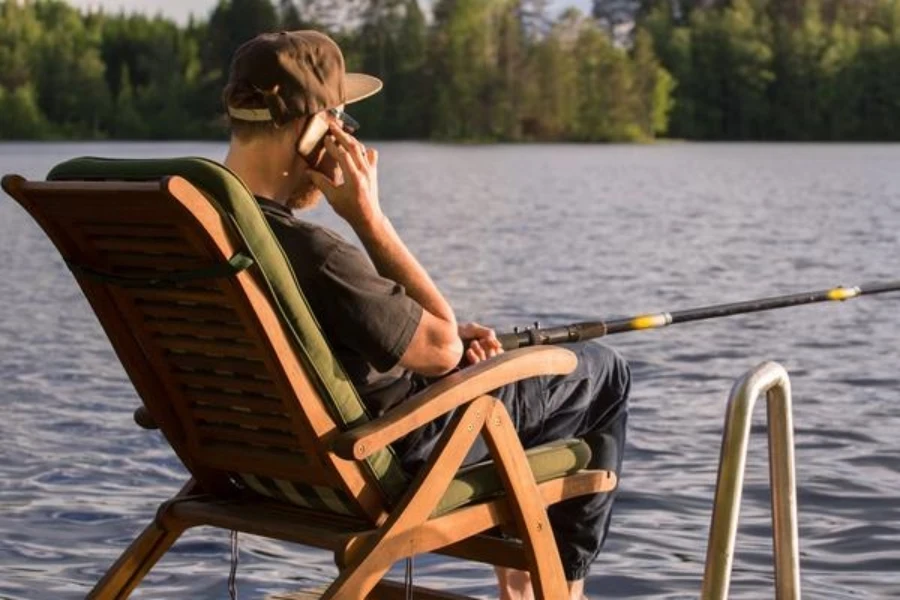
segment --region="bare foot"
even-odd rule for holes
[[[499,567],[494,567],[498,580],[500,595],[498,600],[535,600],[529,572]]]

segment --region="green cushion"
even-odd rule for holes
[[[334,409],[334,417],[348,428],[370,420],[369,416],[354,387],[328,345],[299,287],[289,263],[252,194],[234,173],[221,164],[199,157],[164,159],[116,159],[84,157],[64,162],[53,168],[47,176],[47,180],[153,180],[175,175],[185,178],[206,194],[216,208],[234,224],[248,251],[260,269],[278,307],[294,334],[299,356],[326,403]],[[388,498],[396,499],[405,491],[409,480],[392,451],[388,449],[376,453],[366,462]]]
[[[546,444],[526,451],[529,464],[537,482],[540,483],[574,473],[586,467],[591,457],[590,447],[581,439],[572,439]],[[434,512],[433,516],[443,514],[461,506],[497,495],[503,491],[502,483],[494,465],[490,460],[461,469],[449,486]]]
[[[342,492],[298,482],[276,479],[242,473],[236,475],[247,487],[264,496],[305,508],[351,514],[344,507],[350,504]],[[460,507],[496,496],[504,492],[502,483],[494,465],[490,460],[460,469],[431,516],[439,516]],[[574,439],[561,441],[530,449],[526,453],[529,464],[537,482],[540,483],[577,472],[588,464],[591,454],[588,445],[581,440]]]

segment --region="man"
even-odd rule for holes
[[[346,73],[340,48],[325,35],[308,30],[259,35],[237,50],[223,98],[233,133],[225,164],[241,177],[255,196],[289,259],[305,295],[326,336],[369,410],[379,415],[453,369],[474,364],[503,352],[493,330],[474,323],[458,325],[454,311],[419,262],[415,259],[380,208],[377,179],[378,154],[350,135],[356,123],[342,111],[344,106],[378,92],[382,82],[370,76]],[[617,354],[597,343],[570,346],[579,356],[579,368],[569,376],[532,378],[497,390],[493,394],[505,403],[526,448],[563,438],[584,437],[593,449],[592,467],[620,470],[625,437],[626,401],[630,385],[629,368]],[[584,579],[606,536],[614,493],[576,498],[550,508],[550,518],[560,551],[572,599],[582,599]],[[413,473],[423,463],[450,419],[449,415],[419,429],[394,445],[405,467]],[[357,234],[365,253],[325,228],[295,218],[291,210],[312,206],[321,195]],[[527,573],[497,568],[502,600],[524,600],[533,596]],[[482,442],[467,455],[466,463],[484,460],[489,454]]]

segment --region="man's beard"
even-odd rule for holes
[[[321,192],[316,187],[311,187],[301,190],[297,190],[287,199],[286,206],[292,210],[302,210],[314,207],[318,202],[321,196]]]

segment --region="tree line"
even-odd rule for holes
[[[900,140],[900,0],[734,0],[709,8],[677,11],[666,1],[656,2],[645,8],[640,25],[652,34],[662,64],[677,82],[669,132],[672,136],[693,139],[758,140]]]
[[[344,49],[349,68],[379,75],[386,83],[383,93],[352,107],[366,138],[483,141],[643,141],[662,136],[700,139],[900,139],[900,0],[631,0],[633,18],[603,10],[623,0],[597,0],[589,16],[573,8],[551,17],[548,0],[434,0],[427,15],[417,0],[222,0],[206,17],[180,25],[164,17],[80,11],[59,0],[0,0],[0,139],[222,139],[225,135],[220,97],[234,49],[258,32],[311,27],[329,32]]]

